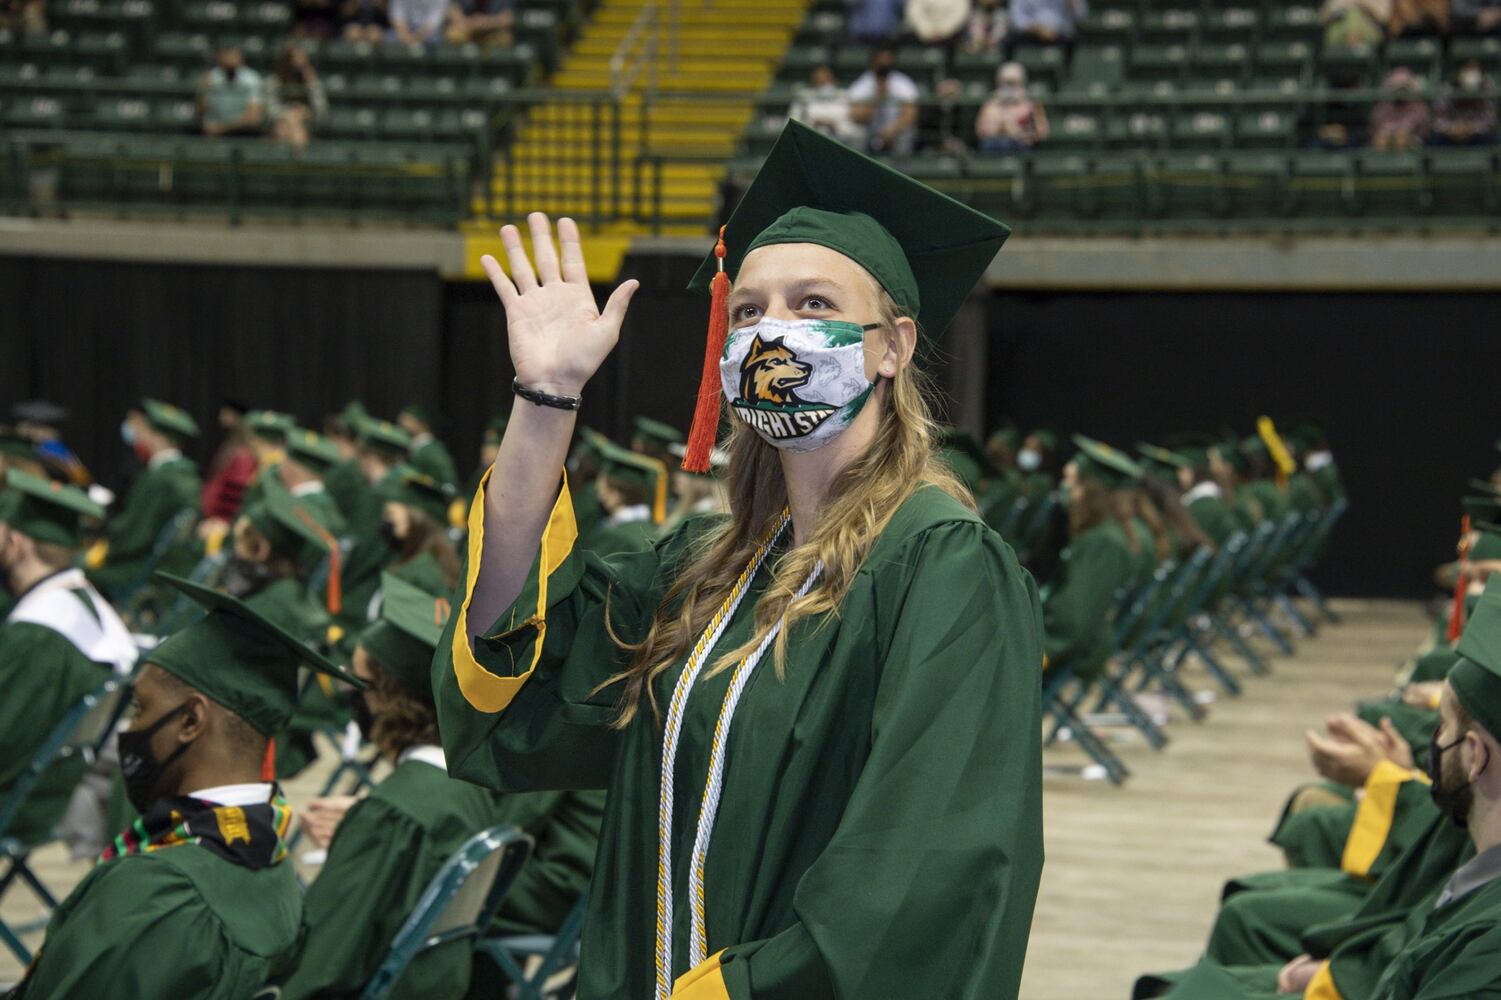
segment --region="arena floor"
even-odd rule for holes
[[[1205,725],[1174,722],[1171,747],[1157,755],[1139,741],[1120,745],[1133,775],[1123,789],[1058,772],[1084,760],[1071,745],[1049,751],[1045,798],[1047,859],[1021,994],[1023,1000],[1123,1000],[1140,971],[1191,964],[1203,944],[1222,882],[1230,875],[1280,866],[1280,855],[1264,842],[1287,791],[1311,776],[1301,734],[1330,711],[1389,688],[1395,667],[1420,644],[1427,628],[1416,603],[1348,601],[1335,603],[1345,621],[1300,644],[1298,656],[1276,660],[1272,677],[1249,680],[1242,699],[1216,702]],[[87,870],[54,848],[38,855],[37,871],[50,886],[65,891]],[[23,889],[11,892],[2,909],[7,922],[33,919],[41,912]],[[288,787],[293,804],[307,801],[332,763],[326,759]],[[20,975],[18,963],[8,953],[0,954],[0,988]]]

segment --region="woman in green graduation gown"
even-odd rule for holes
[[[518,397],[493,471],[472,507],[465,588],[432,674],[451,773],[501,788],[609,788],[582,947],[580,1000],[938,997],[989,1000],[1016,996],[1040,871],[1040,617],[1033,583],[935,458],[934,431],[912,362],[920,331],[939,336],[1006,236],[1003,225],[792,122],[726,227],[722,278],[705,265],[715,305],[703,390],[684,466],[703,468],[719,412],[715,376],[731,398],[730,515],[690,519],[651,549],[601,560],[577,550],[567,486],[558,487],[579,393],[612,348],[636,282],[624,283],[597,314],[575,224],[560,220],[561,261],[545,215],[531,215],[535,271],[513,226],[502,230],[511,277],[490,257],[482,261],[504,304]]]

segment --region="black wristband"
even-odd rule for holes
[[[513,378],[512,391],[518,396],[536,405],[574,411],[578,411],[581,406],[582,399],[581,395],[557,395],[545,393],[528,387],[521,383],[518,378]]]

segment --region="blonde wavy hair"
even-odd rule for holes
[[[922,486],[935,485],[974,510],[972,495],[937,455],[931,389],[913,362],[902,368],[875,397],[881,408],[879,425],[869,450],[850,462],[832,482],[812,536],[777,560],[773,577],[755,604],[754,635],[742,645],[719,655],[703,676],[711,677],[737,663],[757,647],[779,619],[785,623],[772,648],[776,675],[783,678],[787,636],[801,619],[836,613],[855,576],[882,531],[902,504]],[[629,666],[600,684],[600,688],[624,684],[614,725],[623,729],[635,719],[644,693],[656,720],[661,718],[652,684],[655,678],[687,655],[787,506],[787,491],[777,451],[741,421],[732,421],[727,482],[730,516],[701,540],[667,591],[642,642],[633,644],[622,640],[611,627],[607,602],[605,620],[613,642],[633,654]],[[890,330],[905,314],[873,280],[882,325]],[[820,559],[824,566],[819,584],[799,599],[796,593]]]

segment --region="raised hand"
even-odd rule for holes
[[[539,212],[528,215],[536,269],[526,256],[517,227],[509,224],[500,230],[511,273],[509,278],[494,257],[485,254],[480,262],[505,308],[509,348],[517,378],[528,387],[556,394],[576,395],[614,348],[628,304],[640,283],[632,279],[621,284],[610,296],[603,311],[598,308],[587,276],[578,227],[571,218],[559,218],[557,229],[562,259],[554,248],[550,223],[546,215]]]

